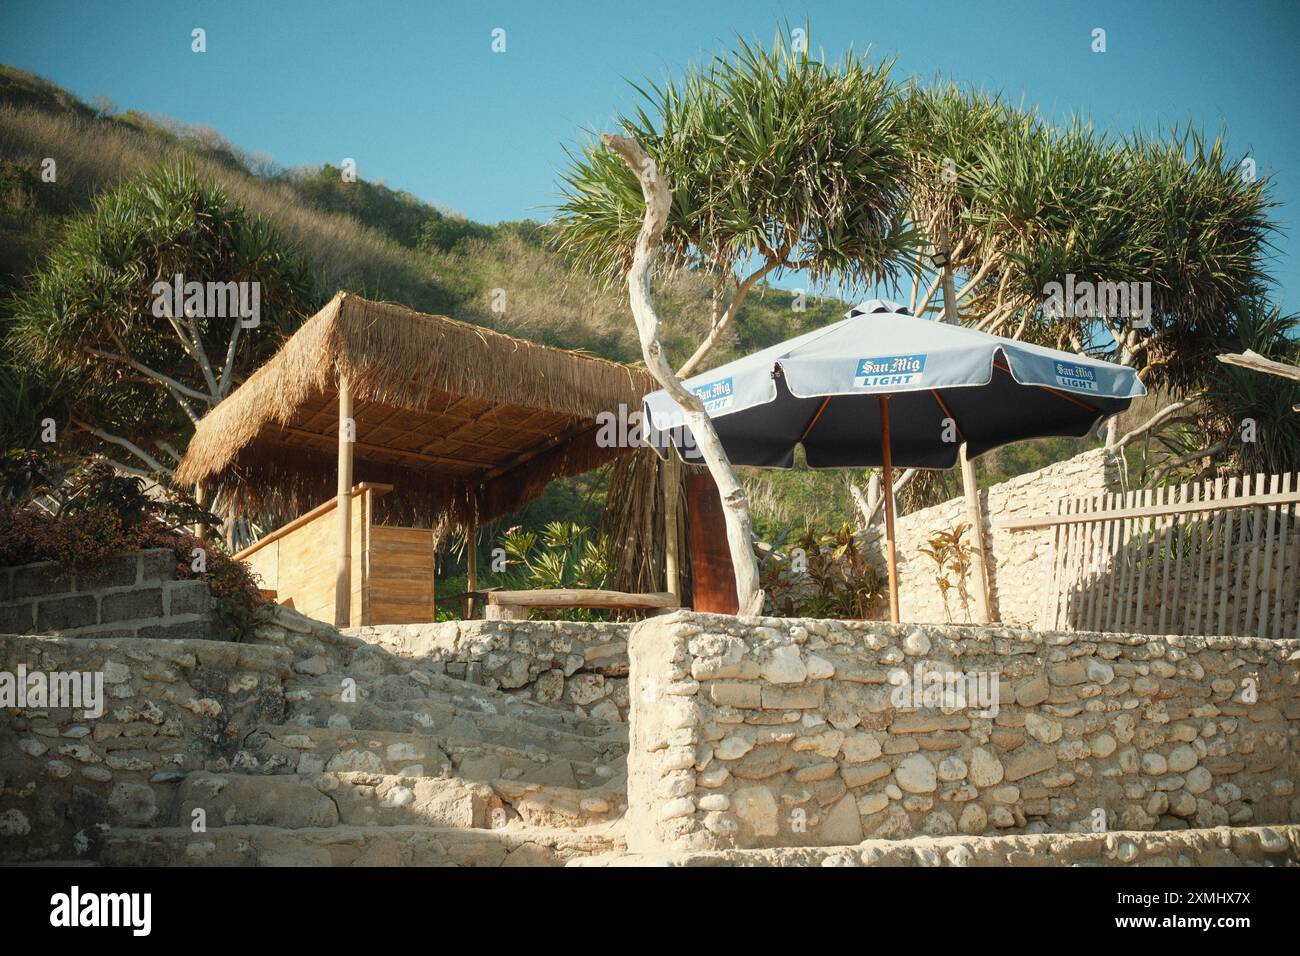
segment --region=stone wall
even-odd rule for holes
[[[1063,498],[1121,491],[1121,463],[1100,448],[982,490],[985,541],[994,619],[1004,624],[1036,626],[1044,590],[1051,578],[1052,529],[1014,532],[992,529],[996,521],[1055,514],[1056,502]],[[932,560],[918,550],[937,532],[951,530],[955,525],[967,522],[965,498],[958,498],[900,517],[896,523],[896,548],[899,578],[900,614],[903,621],[942,623],[948,621]],[[883,552],[883,519],[874,523],[867,540],[883,579],[885,572]],[[954,622],[966,620],[955,590],[949,594],[949,612]]]
[[[185,639],[221,639],[224,635],[212,625],[208,584],[200,580],[177,580],[176,555],[170,550],[155,549],[109,557],[95,575],[70,575],[53,561],[0,569],[0,634],[41,634],[105,639],[127,637]]]
[[[686,851],[810,845],[855,845],[864,839],[981,834],[1177,829],[1288,823],[1300,820],[1295,788],[1300,770],[1300,641],[1051,633],[1015,629],[730,617],[680,612],[636,624],[630,639],[633,701],[630,723],[628,841],[634,851]],[[932,699],[934,674],[947,674],[949,696]],[[958,687],[972,691],[965,700],[951,695]]]
[[[556,621],[474,621],[368,626],[343,631],[404,657],[417,657],[441,667],[446,675],[553,706],[564,707],[583,715],[611,721],[625,720],[628,708],[627,678],[628,668],[627,643],[631,623]]]
[[[165,806],[170,783],[178,783],[189,770],[226,770],[248,734],[262,721],[278,722],[284,715],[282,679],[288,675],[291,653],[288,649],[207,640],[129,641],[58,637],[0,635],[0,860],[91,857],[102,832],[100,824],[142,826],[167,819],[174,809]],[[89,676],[88,690],[98,684],[101,715],[88,712],[89,695],[81,697],[78,707],[51,706],[64,701],[11,698],[18,679],[61,683],[55,674]]]
[[[619,866],[680,866],[965,867],[1052,866],[1160,867],[1194,867],[1280,866],[1300,864],[1300,825],[1279,825],[1272,827],[1235,827],[1174,831],[1129,831],[1077,834],[1005,834],[992,837],[957,836],[910,840],[867,840],[854,847],[790,847],[696,851],[672,854],[645,852],[615,857]],[[569,866],[609,866],[610,856],[574,860]]]

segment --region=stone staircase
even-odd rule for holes
[[[99,857],[107,865],[561,865],[573,859],[623,851],[620,820],[625,809],[627,725],[607,722],[451,678],[417,657],[403,657],[282,608],[272,623],[257,630],[256,642],[287,648],[292,656],[292,675],[284,681],[284,717],[246,732],[234,756],[220,765],[154,782],[159,812],[146,827],[117,825],[104,834]]]

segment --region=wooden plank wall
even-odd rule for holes
[[[434,621],[434,540],[431,530],[375,525],[370,528],[368,589],[367,602],[371,624],[421,623]]]
[[[352,556],[350,626],[369,624],[423,623],[434,621],[435,542],[432,530],[373,525],[375,490],[361,485],[352,500]],[[237,554],[259,575],[262,587],[276,591],[279,602],[317,620],[333,623],[335,594],[336,502],[330,501],[313,510],[309,517]]]

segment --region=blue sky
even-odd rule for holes
[[[603,129],[632,99],[626,80],[660,76],[728,45],[736,33],[769,39],[777,21],[812,22],[812,45],[837,55],[850,44],[897,58],[899,73],[933,76],[938,70],[960,82],[1000,91],[1059,119],[1078,112],[1119,133],[1191,120],[1211,131],[1225,130],[1233,153],[1249,154],[1276,178],[1279,256],[1272,266],[1283,305],[1300,310],[1300,252],[1294,229],[1299,205],[1300,2],[1273,0],[1066,3],[1049,0],[958,0],[798,3],[720,0],[658,3],[469,3],[307,0],[150,1],[0,0],[0,61],[39,73],[87,98],[104,94],[118,106],[213,126],[237,146],[292,166],[356,158],[361,174],[486,222],[549,215],[565,146],[590,129]],[[207,30],[208,53],[190,52],[192,28]],[[1091,30],[1106,29],[1107,52],[1091,52]],[[506,30],[506,53],[492,53],[492,29]]]

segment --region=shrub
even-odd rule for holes
[[[140,479],[115,473],[103,459],[92,459],[64,468],[41,451],[15,450],[0,458],[0,567],[47,561],[56,562],[65,575],[94,573],[113,555],[145,549],[166,548],[176,553],[179,579],[201,579],[208,584],[217,621],[240,640],[263,618],[267,604],[250,569],[210,543],[203,542],[184,528],[186,523],[218,521],[181,492],[173,491],[168,499],[148,495]],[[203,552],[202,564],[194,560],[196,548]]]

